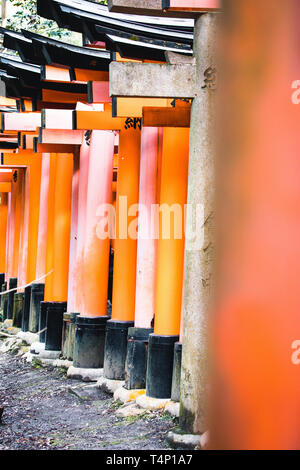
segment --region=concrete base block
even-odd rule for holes
[[[41,350],[38,355],[37,355],[39,359],[47,359],[54,360],[59,359],[59,358],[61,355],[61,351],[45,350]]]
[[[123,403],[127,403],[133,401],[135,401],[137,397],[145,394],[146,393],[146,389],[128,390],[123,387],[119,387],[114,393],[114,399],[115,401],[119,401]]]
[[[0,350],[1,353],[14,352],[16,352],[19,348],[22,343],[22,340],[17,338],[18,337],[13,337],[15,338],[10,338],[8,339],[1,345]]]
[[[201,442],[201,437],[203,437],[199,435],[187,434],[178,434],[171,431],[167,434],[167,440],[172,447],[177,448],[194,450],[198,449],[202,449]]]
[[[9,328],[13,326],[13,320],[7,319],[5,320],[4,320],[3,324],[2,324],[5,329]]]
[[[93,369],[77,368],[72,366],[68,368],[67,374],[68,378],[77,379],[81,380],[85,382],[97,382],[100,377],[102,377],[103,373],[103,369]]]
[[[104,377],[102,377],[98,380],[97,384],[99,388],[105,392],[113,395],[117,389],[118,389],[124,385],[125,385],[125,381],[115,380],[108,379]]]
[[[116,411],[116,415],[124,418],[129,417],[142,415],[146,413],[149,413],[149,411],[146,411],[135,404],[131,404],[120,408]]]
[[[141,395],[136,398],[136,402],[141,408],[151,410],[157,410],[164,409],[167,404],[172,400],[168,399],[161,399],[149,397],[145,395]]]
[[[30,348],[30,352],[34,354],[38,354],[43,351],[45,351],[45,343],[37,342],[36,342],[32,344]]]
[[[170,401],[165,407],[165,412],[173,416],[178,418],[179,416],[180,404],[181,403],[177,402]]]
[[[18,338],[22,339],[22,341],[29,345],[31,345],[39,340],[39,336],[37,334],[29,332],[26,332],[20,331],[17,335]]]
[[[27,361],[25,362],[31,363],[35,361],[36,361],[42,365],[68,369],[72,366],[72,362],[70,361],[58,359],[48,358],[42,357],[41,354],[35,354],[29,351],[21,356]]]

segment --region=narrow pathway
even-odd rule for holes
[[[21,358],[7,354],[0,354],[0,406],[5,407],[0,428],[0,450],[44,450],[55,449],[78,450],[152,450],[167,449],[168,445],[165,440],[167,432],[175,426],[176,422],[168,415],[148,412],[141,416],[136,416],[125,418],[118,417],[115,412],[119,405],[114,402],[111,397],[90,384],[85,384],[81,382],[68,379],[64,369],[46,368],[25,363]]]

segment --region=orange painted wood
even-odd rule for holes
[[[106,82],[109,81],[109,72],[103,71],[96,71],[83,69],[79,69],[75,68],[74,71],[76,79],[76,81],[84,82],[93,81],[102,81]]]
[[[299,37],[300,4],[292,0],[285,1],[283,10],[281,1],[268,0],[256,2],[254,10],[252,0],[237,1],[229,0],[224,3],[225,12],[220,39],[220,54],[223,62],[222,91],[219,113],[221,134],[217,158],[217,226],[218,256],[214,300],[211,347],[214,374],[210,380],[214,385],[212,398],[211,447],[216,449],[261,450],[299,450],[300,432],[299,426],[300,402],[299,358],[300,320],[299,272],[300,258],[299,242],[300,232],[300,176],[299,105],[294,104],[295,90],[291,86],[300,75],[300,59],[296,45]]]
[[[3,129],[7,131],[34,131],[41,126],[41,113],[37,112],[31,113],[19,113],[6,113],[2,114],[2,119]]]
[[[11,277],[17,277],[18,275],[19,261],[21,224],[22,224],[23,212],[24,187],[25,181],[25,170],[22,169],[17,170],[17,181],[13,180],[12,185],[12,192],[15,196],[14,219],[14,236],[13,241],[12,256]]]
[[[67,83],[71,81],[70,70],[68,67],[56,67],[52,65],[47,65],[43,66],[44,81],[50,81]]]
[[[17,106],[17,104],[16,100],[4,97],[5,96],[0,96],[0,106],[15,107]]]
[[[140,129],[129,129],[129,131],[120,131],[119,152],[119,164],[117,188],[116,217],[116,238],[114,244],[115,253],[114,258],[113,294],[112,305],[112,319],[120,321],[133,321],[135,309],[136,273],[137,245],[137,233],[135,233],[135,238],[131,238],[129,228],[132,223],[137,229],[137,214],[133,216],[128,216],[127,211],[123,211],[124,205],[124,197],[126,197],[128,210],[133,204],[138,204],[139,194],[139,178],[140,156],[141,134]]]
[[[29,172],[29,208],[28,231],[27,274],[26,278],[28,283],[34,281],[36,274],[37,254],[38,238],[39,218],[40,196],[41,177],[42,155],[40,154],[34,154],[34,159],[28,170]]]
[[[75,130],[47,129],[39,128],[39,143],[46,144],[50,144],[81,145],[83,140],[84,134],[84,130]]]
[[[139,118],[143,116],[143,106],[154,107],[164,107],[171,106],[171,100],[162,98],[135,98],[119,97],[114,98],[116,113],[117,117],[135,117]]]
[[[90,101],[94,103],[111,103],[112,99],[109,94],[109,81],[90,81],[88,84],[91,90],[91,99]]]
[[[105,112],[93,111],[74,111],[74,115],[76,115],[76,129],[106,130],[119,130],[124,129],[125,123],[125,118],[112,118],[112,108],[110,104],[105,104]]]
[[[12,170],[1,170],[0,173],[0,183],[7,182],[11,182],[12,180],[13,174]]]
[[[6,245],[7,231],[7,218],[8,200],[8,196],[6,192],[0,192],[0,272],[3,273],[5,272]]]
[[[160,335],[179,335],[181,314],[185,240],[184,233],[184,206],[187,202],[188,171],[189,153],[189,129],[177,128],[165,128],[163,138],[160,201],[161,209],[165,206],[171,209],[174,204],[177,206],[176,217],[171,217],[169,234],[167,228],[167,223],[163,224],[163,210],[159,216],[159,233],[157,267],[154,333]],[[176,225],[173,220],[177,220]]]
[[[73,126],[73,110],[49,109],[44,109],[42,112],[42,127],[48,129],[61,129],[72,130]]]
[[[55,188],[56,168],[57,154],[53,153],[55,154],[50,154],[49,179],[48,207],[47,231],[46,246],[46,265],[45,274],[51,273],[45,278],[45,286],[44,301],[52,301],[53,297],[53,282],[54,278],[53,274],[54,264],[54,223],[55,213],[54,209],[55,195]]]
[[[50,166],[50,154],[42,154],[41,178],[40,195],[39,218],[37,246],[36,273],[37,280],[46,274],[46,261],[47,239],[48,211],[49,186]]]
[[[52,274],[47,277],[45,283],[45,299],[48,301],[67,301],[68,295],[68,280],[69,258],[70,238],[71,216],[72,183],[73,165],[73,154],[60,153],[55,155],[55,163],[52,169],[53,185],[53,190],[49,196],[49,205],[48,214],[51,213],[49,222],[49,214],[48,217],[47,253],[47,272],[53,270]],[[51,173],[51,165],[50,167],[50,175]]]
[[[77,265],[76,260],[78,235],[79,229],[78,218],[79,186],[80,164],[80,149],[78,146],[78,150],[74,153],[73,169],[72,188],[71,218],[70,244],[69,263],[68,286],[68,295],[67,306],[68,312],[72,313],[77,311],[76,301],[79,294],[77,291],[80,287],[77,283]]]
[[[166,9],[169,11],[190,11],[194,12],[213,11],[219,10],[221,6],[220,0],[168,0],[168,5],[169,5]]]
[[[44,109],[75,109],[76,107],[77,102],[65,102],[47,101],[37,100],[35,104],[36,107],[36,111],[41,111]]]
[[[87,103],[88,102],[88,98],[87,94],[79,94],[66,92],[51,90],[43,89],[42,92],[42,101],[52,102],[71,103],[76,103],[79,101]]]
[[[143,110],[143,126],[146,127],[190,127],[190,121],[191,111],[189,107],[176,108],[144,107]]]
[[[59,144],[41,144],[37,143],[37,138],[35,138],[34,151],[36,153],[62,153],[60,152],[69,153],[73,153],[77,150],[75,145]]]
[[[103,208],[112,203],[112,189],[113,157],[115,137],[113,132],[100,130],[92,132],[90,147],[89,166],[86,209],[85,230],[85,239],[83,269],[83,283],[82,287],[83,307],[80,314],[87,316],[106,316],[107,312],[107,301],[108,285],[110,238],[104,234],[100,227],[106,216],[106,210]],[[101,158],[99,158],[99,149],[101,149]],[[104,231],[108,231],[109,227],[104,227]]]

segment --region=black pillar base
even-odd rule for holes
[[[176,342],[174,346],[174,356],[173,367],[172,386],[171,397],[172,401],[177,402],[181,401],[180,400],[180,388],[181,374],[182,352],[182,343],[178,342]]]
[[[13,291],[8,293],[7,313],[7,319],[13,319],[13,313],[14,295],[15,291]],[[18,279],[16,278],[11,278],[10,277],[9,282],[8,290],[15,289],[17,286]]]
[[[45,343],[46,339],[46,330],[47,314],[47,310],[49,302],[42,301],[40,302],[39,319],[39,342],[44,343]]]
[[[73,361],[74,354],[75,338],[75,327],[76,317],[81,314],[72,312],[70,313],[65,313],[63,320],[63,356],[68,360]]]
[[[107,322],[105,343],[104,364],[104,377],[113,380],[124,380],[125,376],[125,364],[127,352],[127,346],[128,328],[135,326],[133,321],[120,321],[110,320]]]
[[[174,353],[174,344],[179,340],[179,336],[166,336],[151,334],[149,337],[148,356],[147,367],[146,394],[148,396],[154,398],[166,399],[171,397],[173,363]]]
[[[76,316],[75,331],[75,338],[74,351],[73,366],[80,368],[103,368],[104,356],[105,332],[108,316],[91,317],[87,317],[78,315]]]
[[[60,351],[62,346],[62,335],[63,319],[63,315],[67,308],[67,302],[47,302],[47,308],[46,327],[45,350]]]
[[[37,333],[39,330],[39,320],[40,304],[44,299],[44,291],[45,285],[42,283],[34,283],[36,284],[32,284],[31,289],[30,311],[29,320],[29,331],[33,333]]]
[[[30,308],[31,290],[31,286],[27,286],[24,291],[23,311],[22,312],[22,330],[23,332],[27,332],[29,329],[29,320]]]
[[[147,354],[149,335],[154,332],[152,328],[138,328],[132,327],[128,329],[128,335],[127,354],[125,368],[125,388],[130,389],[144,389],[146,385]]]
[[[5,273],[0,273],[0,286],[2,286],[5,282]]]
[[[19,293],[15,292],[14,294],[13,313],[13,326],[19,328],[21,328],[22,324],[22,315],[23,305],[24,293]]]

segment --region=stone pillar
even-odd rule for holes
[[[207,366],[207,326],[212,286],[212,280],[214,248],[213,233],[215,184],[214,183],[214,145],[213,132],[215,128],[215,70],[216,64],[215,53],[217,14],[207,13],[197,19],[195,27],[194,52],[196,60],[196,83],[198,87],[197,95],[192,102],[188,190],[188,203],[192,210],[188,210],[187,217],[187,233],[193,228],[193,215],[198,205],[203,208],[204,216],[204,226],[197,227],[199,231],[204,230],[204,241],[193,239],[189,236],[186,241],[185,260],[184,313],[182,360],[180,423],[182,430],[189,433],[202,433],[207,430],[207,391],[208,385]]]

